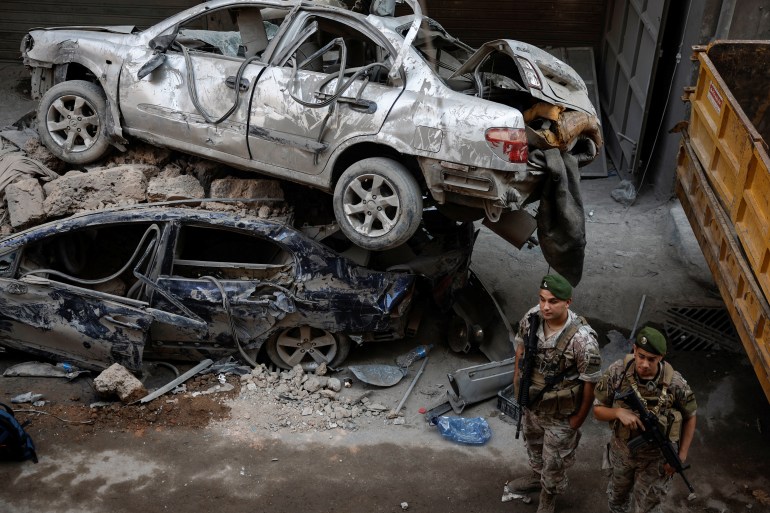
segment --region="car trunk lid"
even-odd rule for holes
[[[491,58],[495,58],[496,54],[503,54],[513,59],[518,73],[509,73],[505,75],[527,89],[533,97],[549,103],[560,105],[595,116],[596,112],[588,96],[587,89],[583,80],[570,66],[541,49],[529,44],[509,39],[501,39],[484,43],[450,78],[471,74],[476,75],[481,67]]]

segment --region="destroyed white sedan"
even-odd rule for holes
[[[37,28],[25,36],[21,47],[25,63],[32,71],[32,97],[41,98],[37,125],[44,144],[62,160],[79,165],[99,160],[112,146],[124,150],[131,137],[333,193],[334,214],[343,232],[359,246],[372,250],[390,249],[406,241],[418,229],[424,206],[436,206],[456,219],[488,219],[491,228],[521,247],[535,229],[530,215],[504,216],[539,198],[547,168],[531,158],[534,150],[556,149],[583,164],[593,160],[602,141],[600,128],[583,81],[571,68],[540,49],[521,42],[499,39],[475,51],[445,32],[436,22],[421,15],[418,4],[408,1],[415,14],[394,18],[390,2],[373,2],[369,16],[321,4],[276,0],[211,0],[184,11],[143,31],[130,26]]]

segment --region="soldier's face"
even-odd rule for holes
[[[634,353],[636,373],[642,379],[653,379],[657,373],[660,362],[663,360],[663,356],[653,354],[640,348],[634,344]]]
[[[549,291],[542,288],[539,292],[539,304],[542,315],[545,320],[554,321],[558,322],[565,320],[568,314],[568,309],[572,299],[562,300],[557,298]]]

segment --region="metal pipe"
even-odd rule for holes
[[[640,304],[635,321],[634,322],[631,333],[629,339],[633,345],[633,340],[644,306],[646,298],[646,295],[643,295]]]
[[[428,361],[429,357],[430,356],[426,356],[423,361],[416,375],[396,409],[389,414],[387,418],[393,418],[397,417],[406,400],[412,391],[415,385],[422,373]]]

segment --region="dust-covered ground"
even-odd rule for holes
[[[218,393],[218,376],[207,375],[188,382],[186,392],[165,395],[146,405],[91,406],[97,399],[87,375],[76,379],[0,377],[0,402],[25,392],[43,393],[45,405],[16,405],[20,419],[31,421],[28,430],[37,445],[40,462],[0,463],[0,511],[9,513],[126,512],[152,511],[287,512],[431,511],[452,512],[522,511],[534,513],[537,500],[501,502],[505,481],[527,470],[522,440],[514,440],[514,427],[501,418],[494,399],[467,408],[461,415],[487,418],[493,438],[483,446],[462,446],[445,439],[417,411],[440,403],[448,388],[447,372],[486,361],[480,353],[456,354],[447,348],[443,319],[429,314],[415,339],[354,348],[346,364],[393,363],[396,356],[419,344],[435,344],[423,373],[396,420],[386,414],[400,402],[422,362],[418,361],[395,387],[377,388],[359,382],[345,369],[331,377],[351,380],[351,388],[304,394],[290,384],[294,379],[268,368],[266,378],[250,382],[232,374],[224,379],[234,389]],[[672,306],[719,306],[720,300],[708,272],[670,231],[672,205],[644,195],[627,208],[609,197],[619,178],[583,181],[588,241],[584,279],[576,290],[573,309],[588,318],[599,334],[606,366],[624,350],[606,337],[612,329],[628,335],[644,296],[641,322],[662,327]],[[665,511],[770,511],[770,409],[744,352],[676,350],[668,357],[693,386],[699,403],[698,424],[688,474],[698,496],[690,502],[681,479],[675,477]],[[536,300],[537,284],[548,268],[538,248],[517,250],[483,228],[474,251],[474,269],[492,289],[508,320],[515,323]],[[556,507],[563,512],[607,511],[600,454],[609,434],[607,427],[589,418],[584,427],[577,463],[570,471],[571,485]],[[166,366],[148,366],[144,383],[151,389],[175,377]],[[30,104],[3,97],[1,120],[26,112]],[[33,357],[9,352],[0,355],[0,370]],[[13,68],[6,75],[16,90],[24,90]]]

